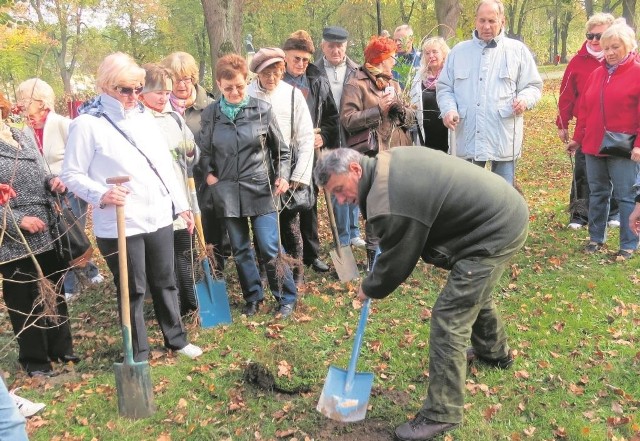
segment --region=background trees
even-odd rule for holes
[[[411,23],[418,38],[440,35],[446,38],[451,46],[461,40],[469,38],[474,27],[475,0],[301,0],[0,0],[0,90],[13,97],[12,88],[24,79],[37,75],[51,83],[59,94],[77,93],[76,83],[92,75],[105,54],[118,50],[130,53],[141,63],[156,61],[172,51],[183,50],[192,54],[200,62],[201,82],[213,89],[212,67],[222,54],[233,51],[246,53],[245,38],[250,34],[255,48],[281,45],[289,34],[298,29],[307,29],[319,43],[322,27],[329,25],[341,25],[350,31],[349,56],[361,61],[361,53],[370,36],[378,32],[378,16],[376,6],[380,5],[380,26],[391,32],[398,24]],[[507,19],[507,31],[510,36],[521,39],[531,48],[539,63],[565,62],[577,50],[584,39],[583,26],[588,16],[597,11],[609,11],[619,16],[624,15],[633,26],[637,21],[636,0],[504,0]]]

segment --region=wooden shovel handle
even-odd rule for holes
[[[119,275],[121,310],[121,318],[123,326],[130,330],[131,328],[130,308],[129,297],[129,284],[127,260],[126,226],[124,208],[124,206],[116,206],[118,241],[118,253]]]
[[[198,206],[195,183],[193,178],[189,176],[187,183],[190,194],[192,213],[193,211],[196,228],[197,236],[203,251],[206,251],[206,244],[204,236],[201,215],[201,211]]]
[[[338,233],[331,197],[329,193],[326,189],[326,187],[323,187],[323,190],[326,202],[327,209],[332,233],[337,254],[339,258],[342,258],[341,251],[341,246]]]

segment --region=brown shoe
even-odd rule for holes
[[[437,436],[454,429],[458,427],[460,423],[448,423],[433,421],[419,414],[414,419],[399,426],[395,429],[395,436],[401,441],[419,441],[430,440]]]

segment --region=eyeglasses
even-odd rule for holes
[[[595,39],[599,41],[601,39],[602,33],[586,33],[586,38],[591,41]]]
[[[275,78],[273,79],[278,78],[281,76],[281,72],[279,71],[272,71],[264,72],[266,71],[262,71],[258,73],[259,76],[264,78],[266,79]]]
[[[143,91],[143,87],[141,86],[135,88],[131,87],[128,87],[116,86],[115,89],[121,96],[131,96],[135,93],[136,95],[140,95]]]
[[[223,88],[222,91],[228,94],[232,93],[235,89],[238,93],[243,93],[243,92],[246,87],[245,83],[241,85],[238,85],[234,86],[234,85]]]
[[[294,64],[301,63],[305,65],[309,64],[310,60],[310,58],[294,56],[293,58]]]
[[[176,83],[183,83],[186,85],[191,84],[193,81],[194,80],[190,77],[184,77],[186,78],[176,79]]]

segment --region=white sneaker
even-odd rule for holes
[[[186,346],[179,350],[175,351],[176,352],[180,354],[184,355],[192,359],[194,359],[202,355],[203,353],[202,349],[199,347],[189,343]]]
[[[570,229],[572,229],[577,230],[582,228],[583,226],[582,224],[575,222],[570,222],[567,227]]]
[[[97,284],[101,283],[105,280],[103,276],[101,274],[97,274],[97,275],[91,278],[90,279],[91,284]]]
[[[65,292],[65,298],[66,302],[69,302],[73,300],[77,295],[77,293],[73,293]]]
[[[15,394],[16,388],[9,393],[19,410],[22,416],[26,418],[30,417],[36,414],[45,408],[47,406],[43,403],[35,403],[25,398],[23,398]]]
[[[620,221],[618,220],[610,220],[607,222],[607,226],[611,228],[619,228],[620,226]]]
[[[361,237],[357,236],[359,237],[355,237],[350,240],[351,245],[355,247],[364,248],[366,245],[366,243]]]

